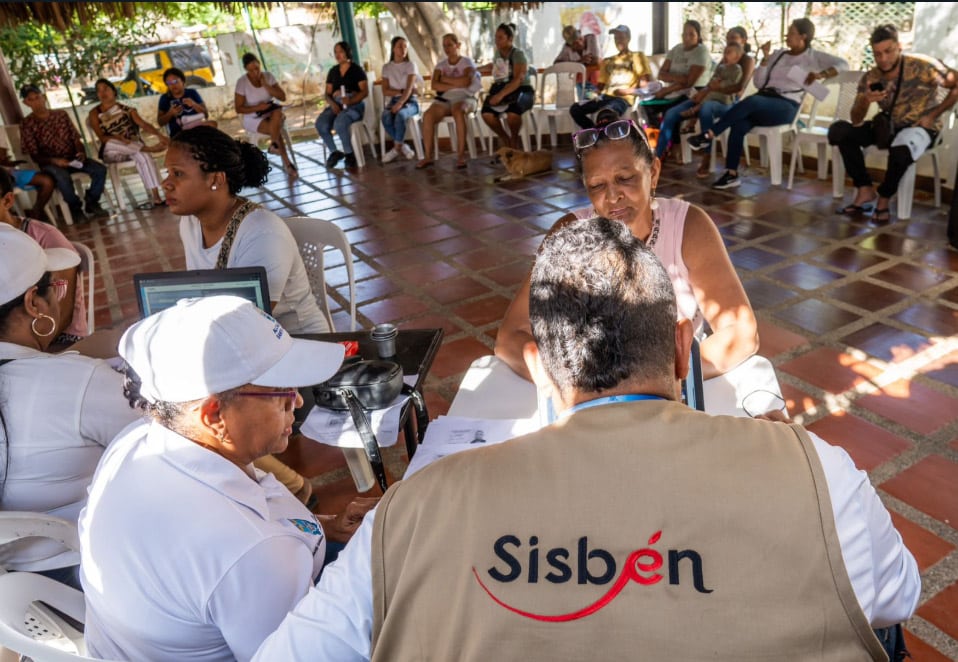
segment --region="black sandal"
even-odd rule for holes
[[[890,208],[880,209],[875,208],[870,217],[872,221],[879,222],[887,222],[891,220],[891,212]]]

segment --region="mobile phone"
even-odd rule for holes
[[[884,88],[884,83],[880,81],[878,81],[870,84],[869,89],[872,91],[882,91]]]

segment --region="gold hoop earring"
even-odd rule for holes
[[[659,208],[659,204],[655,196],[655,190],[654,187],[651,193],[650,209],[654,211]]]
[[[33,319],[31,326],[32,332],[39,337],[47,337],[53,334],[56,328],[57,324],[53,317],[42,313],[38,317]],[[48,332],[44,333],[39,332],[36,328],[37,322],[40,319],[44,319],[49,320],[51,327]]]

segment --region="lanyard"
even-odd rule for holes
[[[647,400],[664,400],[663,396],[644,394],[628,394],[626,395],[616,395],[603,397],[577,404],[564,411],[560,416],[565,417],[575,412],[590,408],[618,402],[629,402]]]

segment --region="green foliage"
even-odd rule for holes
[[[109,64],[124,61],[133,47],[156,38],[155,21],[144,15],[135,20],[123,20],[100,18],[88,24],[74,24],[65,32],[60,32],[48,25],[40,25],[33,22],[0,29],[0,39],[14,81],[18,86],[29,83],[54,86],[82,77],[95,77]]]

